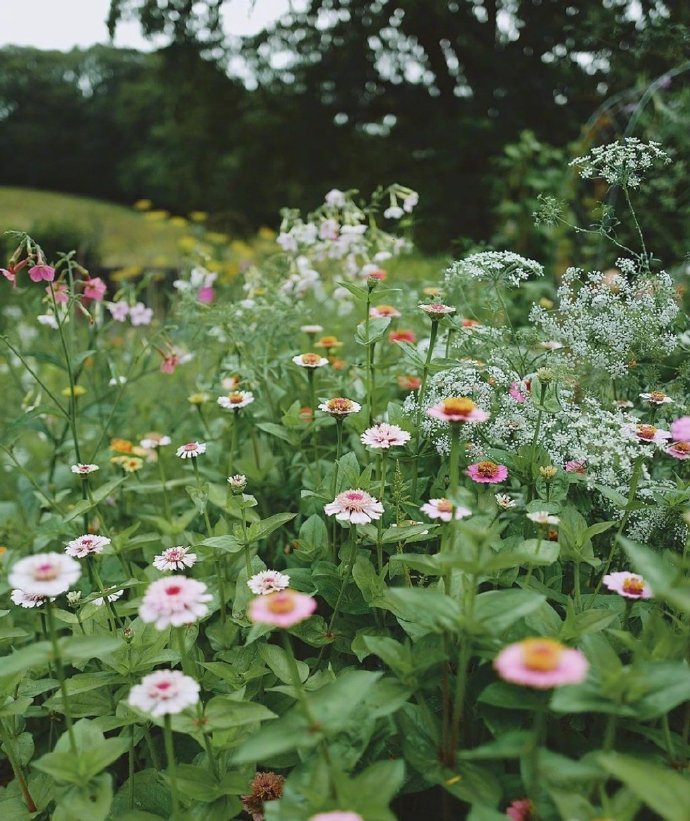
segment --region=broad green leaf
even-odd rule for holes
[[[608,753],[599,755],[599,762],[606,771],[619,780],[651,809],[666,821],[687,821],[690,816],[690,779],[670,769],[665,769],[647,760],[616,753]]]

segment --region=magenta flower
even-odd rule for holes
[[[633,599],[647,599],[652,598],[652,592],[649,586],[642,576],[633,573],[623,572],[616,572],[605,575],[603,579],[603,583],[608,589],[613,591],[626,598]]]
[[[43,280],[50,282],[54,280],[55,276],[55,269],[43,262],[44,263],[39,263],[29,268],[28,273],[30,278],[34,283]]]
[[[69,303],[69,292],[66,283],[62,282],[55,283],[52,283],[45,288],[46,292],[50,297],[51,293],[56,303],[65,304]]]
[[[690,416],[684,416],[675,420],[671,425],[671,434],[674,440],[685,441],[690,441]]]
[[[198,301],[204,304],[210,304],[214,301],[215,297],[215,291],[213,287],[203,287],[198,291],[197,296]]]
[[[510,806],[506,808],[506,816],[514,821],[531,821],[533,807],[532,802],[526,798],[513,801]]]
[[[566,472],[571,472],[576,473],[582,475],[586,475],[586,464],[584,461],[576,460],[571,460],[565,463],[564,468]]]
[[[623,426],[623,432],[630,438],[644,444],[652,444],[663,445],[668,440],[672,438],[670,432],[659,429],[653,425],[647,424],[627,424]]]
[[[446,498],[433,499],[421,506],[420,510],[430,518],[435,519],[439,519],[445,522],[450,522],[453,517],[453,504]],[[454,519],[459,520],[471,515],[472,511],[465,507],[461,506],[455,506],[455,510]]]
[[[581,651],[569,648],[552,639],[546,638],[530,638],[507,646],[495,658],[493,665],[500,677],[509,682],[539,689],[543,689],[582,682],[586,677],[589,666],[587,659]]]
[[[509,394],[516,402],[520,403],[524,403],[527,399],[526,395],[522,393],[521,386],[519,382],[512,382],[509,389]]]
[[[335,515],[337,520],[350,522],[354,524],[367,524],[380,518],[384,511],[383,505],[366,491],[355,489],[351,489],[341,493],[330,503],[324,506],[325,513],[330,516]]]
[[[23,260],[19,262],[9,262],[7,268],[0,268],[0,272],[12,285],[12,287],[16,287],[16,279],[17,275],[27,264],[28,260]]]
[[[442,401],[438,404],[427,409],[426,414],[432,417],[448,423],[469,422],[482,422],[489,418],[489,414],[485,411],[478,407],[474,401],[465,397],[452,397]]]
[[[97,301],[102,301],[107,290],[106,283],[99,277],[92,278],[90,277],[84,281],[84,290],[83,295],[85,299]]]
[[[466,474],[474,481],[480,483],[499,483],[505,480],[508,476],[508,468],[489,460],[483,460],[468,467]]]
[[[248,617],[255,623],[267,624],[287,629],[309,618],[315,610],[317,605],[316,600],[312,597],[287,588],[279,591],[261,595],[251,601],[248,610]]]

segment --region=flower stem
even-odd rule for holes
[[[349,581],[356,558],[357,550],[357,540],[356,525],[350,523],[351,548],[345,575],[344,579],[337,598],[333,613],[328,626],[327,633],[332,634],[339,612],[343,595]]]
[[[64,671],[55,623],[53,611],[54,603],[48,600],[46,609],[48,630],[52,647],[56,671],[58,678],[70,747],[71,754],[76,757],[78,755],[78,751],[69,704]]]
[[[422,417],[424,406],[424,402],[427,379],[434,350],[439,325],[438,321],[432,320],[429,344],[422,374],[421,382],[417,398],[417,413],[414,452],[413,472],[411,492],[412,500],[416,500],[421,438]]]
[[[383,578],[383,549],[382,545],[383,527],[383,516],[382,514],[377,523],[377,540],[376,544],[377,558],[377,562],[379,577]],[[385,492],[387,460],[387,449],[381,449],[380,458],[380,488],[378,501],[382,503]]]
[[[13,772],[19,786],[27,808],[30,813],[36,812],[37,808],[29,790],[28,785],[19,761],[16,756],[14,746],[13,739],[5,724],[5,720],[0,720],[0,736],[6,754],[11,766]]]
[[[180,814],[179,801],[176,777],[175,757],[170,714],[164,715],[164,739],[168,769],[168,777],[170,784],[172,800],[172,812],[171,821],[180,821],[181,816]]]
[[[317,481],[317,485],[321,483],[321,479],[319,457],[319,449],[316,410],[317,411],[315,381],[315,369],[311,368],[307,370],[310,395],[310,403],[312,410],[312,419],[311,424],[312,442]]]

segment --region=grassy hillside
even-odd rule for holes
[[[104,266],[150,265],[174,265],[179,259],[177,242],[185,233],[184,226],[176,226],[165,220],[155,219],[156,213],[143,214],[129,208],[85,197],[23,188],[0,187],[0,233],[9,230],[28,230],[36,226],[54,222],[73,225],[87,236],[95,238]]]

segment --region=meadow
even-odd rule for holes
[[[223,236],[200,213],[171,218],[140,202],[139,213],[45,193],[0,189],[3,201],[21,202],[1,270],[0,381],[4,394],[1,455],[0,818],[69,821],[173,819],[279,821],[406,821],[429,817],[477,821],[690,819],[690,758],[690,415],[687,356],[690,346],[682,268],[649,249],[637,192],[670,161],[660,145],[626,138],[573,160],[583,182],[606,199],[613,190],[627,241],[612,220],[568,226],[562,204],[544,197],[536,220],[548,229],[592,234],[607,247],[606,266],[553,270],[508,249],[426,259],[415,252],[411,240],[418,194],[398,183],[371,195],[333,189],[309,215],[285,208],[278,234],[262,229],[252,243]],[[77,220],[103,220],[102,261],[122,268],[106,279],[89,271],[70,250],[50,256],[28,226],[61,210]],[[163,257],[180,270],[174,282],[155,276]]]

